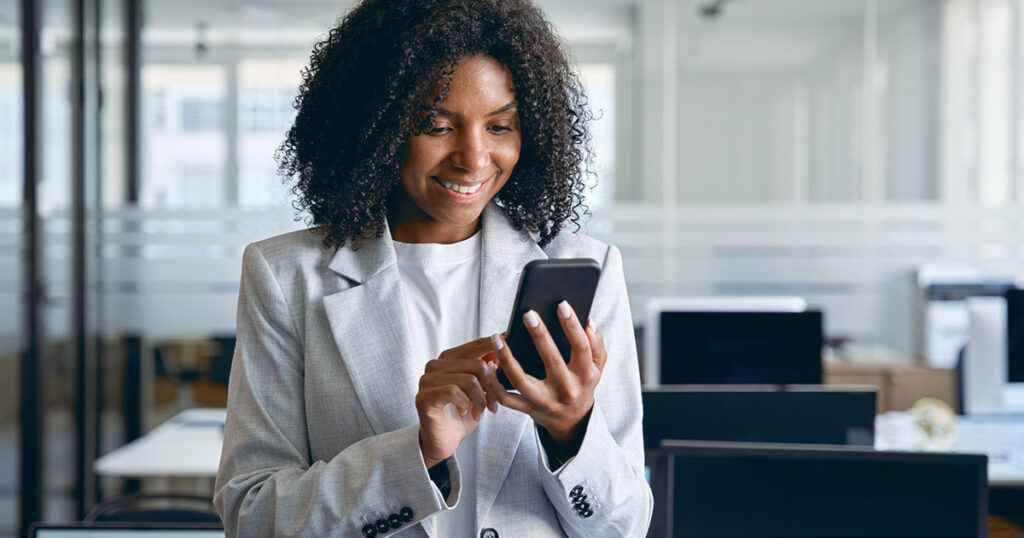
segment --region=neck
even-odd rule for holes
[[[389,218],[389,226],[393,240],[405,243],[427,243],[450,244],[462,241],[472,236],[480,228],[480,219],[475,223],[466,227],[458,227],[427,220],[415,220],[398,223]]]
[[[388,222],[391,235],[393,240],[405,243],[425,243],[448,244],[459,242],[470,237],[480,229],[482,218],[477,218],[475,222],[462,226],[458,226],[438,221],[433,219],[414,203],[403,197],[394,204],[388,214]]]

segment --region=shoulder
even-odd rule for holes
[[[243,258],[243,270],[259,270],[261,265],[279,278],[295,272],[308,273],[315,272],[326,265],[334,255],[336,249],[323,246],[323,236],[314,229],[303,229],[267,238],[247,245]]]
[[[581,232],[562,231],[547,245],[542,249],[549,258],[593,258],[603,266],[609,257],[618,253],[615,247]]]

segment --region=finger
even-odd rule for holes
[[[421,409],[444,412],[444,407],[449,404],[454,405],[460,416],[464,416],[471,411],[474,405],[468,396],[456,385],[443,385],[445,386],[433,387],[422,390],[417,394],[417,407]]]
[[[593,363],[597,366],[598,370],[603,372],[607,359],[607,352],[602,333],[597,329],[592,320],[589,320],[586,330],[587,336],[590,342],[593,358]]]
[[[465,395],[478,407],[480,411],[487,407],[488,402],[482,385],[480,381],[475,375],[468,373],[428,373],[421,376],[420,383],[421,390],[448,385],[454,385],[460,388]]]
[[[479,358],[461,359],[435,359],[428,362],[425,368],[426,373],[468,373],[476,376],[480,386],[484,388],[486,400],[486,407],[493,412],[497,412],[497,399],[490,395],[488,390],[487,377],[492,374],[498,365],[498,360],[492,349]],[[490,338],[486,339],[490,345]]]
[[[523,317],[524,325],[529,333],[539,355],[544,363],[546,376],[559,383],[564,383],[568,374],[566,363],[549,332],[538,314],[532,310],[528,310]]]
[[[461,358],[439,359],[428,361],[425,368],[425,373],[466,373],[474,375],[479,381],[481,386],[485,386],[485,379],[488,373],[488,369],[486,359],[489,355],[493,355],[493,351],[489,351],[478,358]],[[498,361],[493,358],[493,362]],[[487,343],[490,345],[489,338]]]
[[[478,359],[485,354],[493,350],[489,337],[483,337],[466,343],[456,347],[448,349],[442,352],[438,358],[441,360],[458,359]]]
[[[498,359],[495,353],[492,351],[480,358],[484,368],[484,376],[481,380],[486,393],[488,408],[492,413],[497,413],[498,407],[498,400],[492,393],[492,389],[489,379],[496,379],[495,373],[499,365]],[[500,382],[497,386],[500,387]]]
[[[496,376],[490,376],[488,379],[488,394],[494,396],[498,404],[528,414],[530,414],[534,406],[527,398],[520,394],[509,392],[501,385]]]
[[[586,374],[593,364],[592,347],[589,339],[576,314],[567,301],[562,301],[557,308],[559,321],[566,336],[571,346],[571,355],[568,368],[580,374]]]
[[[516,389],[529,398],[531,394],[536,394],[537,387],[543,382],[526,373],[513,355],[501,336],[497,335],[492,336],[494,350],[495,354],[498,358],[499,364],[512,385]],[[507,392],[503,388],[501,392]],[[501,399],[499,395],[499,403]]]

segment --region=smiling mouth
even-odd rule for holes
[[[472,194],[478,191],[482,185],[486,182],[486,180],[467,186],[444,180],[435,176],[431,178],[446,189],[461,194]]]

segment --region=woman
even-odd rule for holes
[[[229,536],[483,536],[644,536],[650,518],[652,497],[644,479],[638,369],[620,255],[615,248],[561,228],[582,210],[582,167],[588,154],[583,94],[547,21],[527,0],[364,0],[315,47],[297,103],[298,115],[278,155],[282,170],[296,179],[297,206],[309,213],[314,228],[250,244],[244,254],[238,318],[238,340],[230,384],[227,423],[215,501]],[[566,364],[544,327],[531,312],[525,320],[548,370],[544,380],[524,374],[503,339],[522,266],[533,259],[594,257],[604,268],[589,321],[577,319],[569,304],[559,305],[560,321],[573,346]],[[496,364],[503,369],[519,392],[506,392],[495,379]]]

